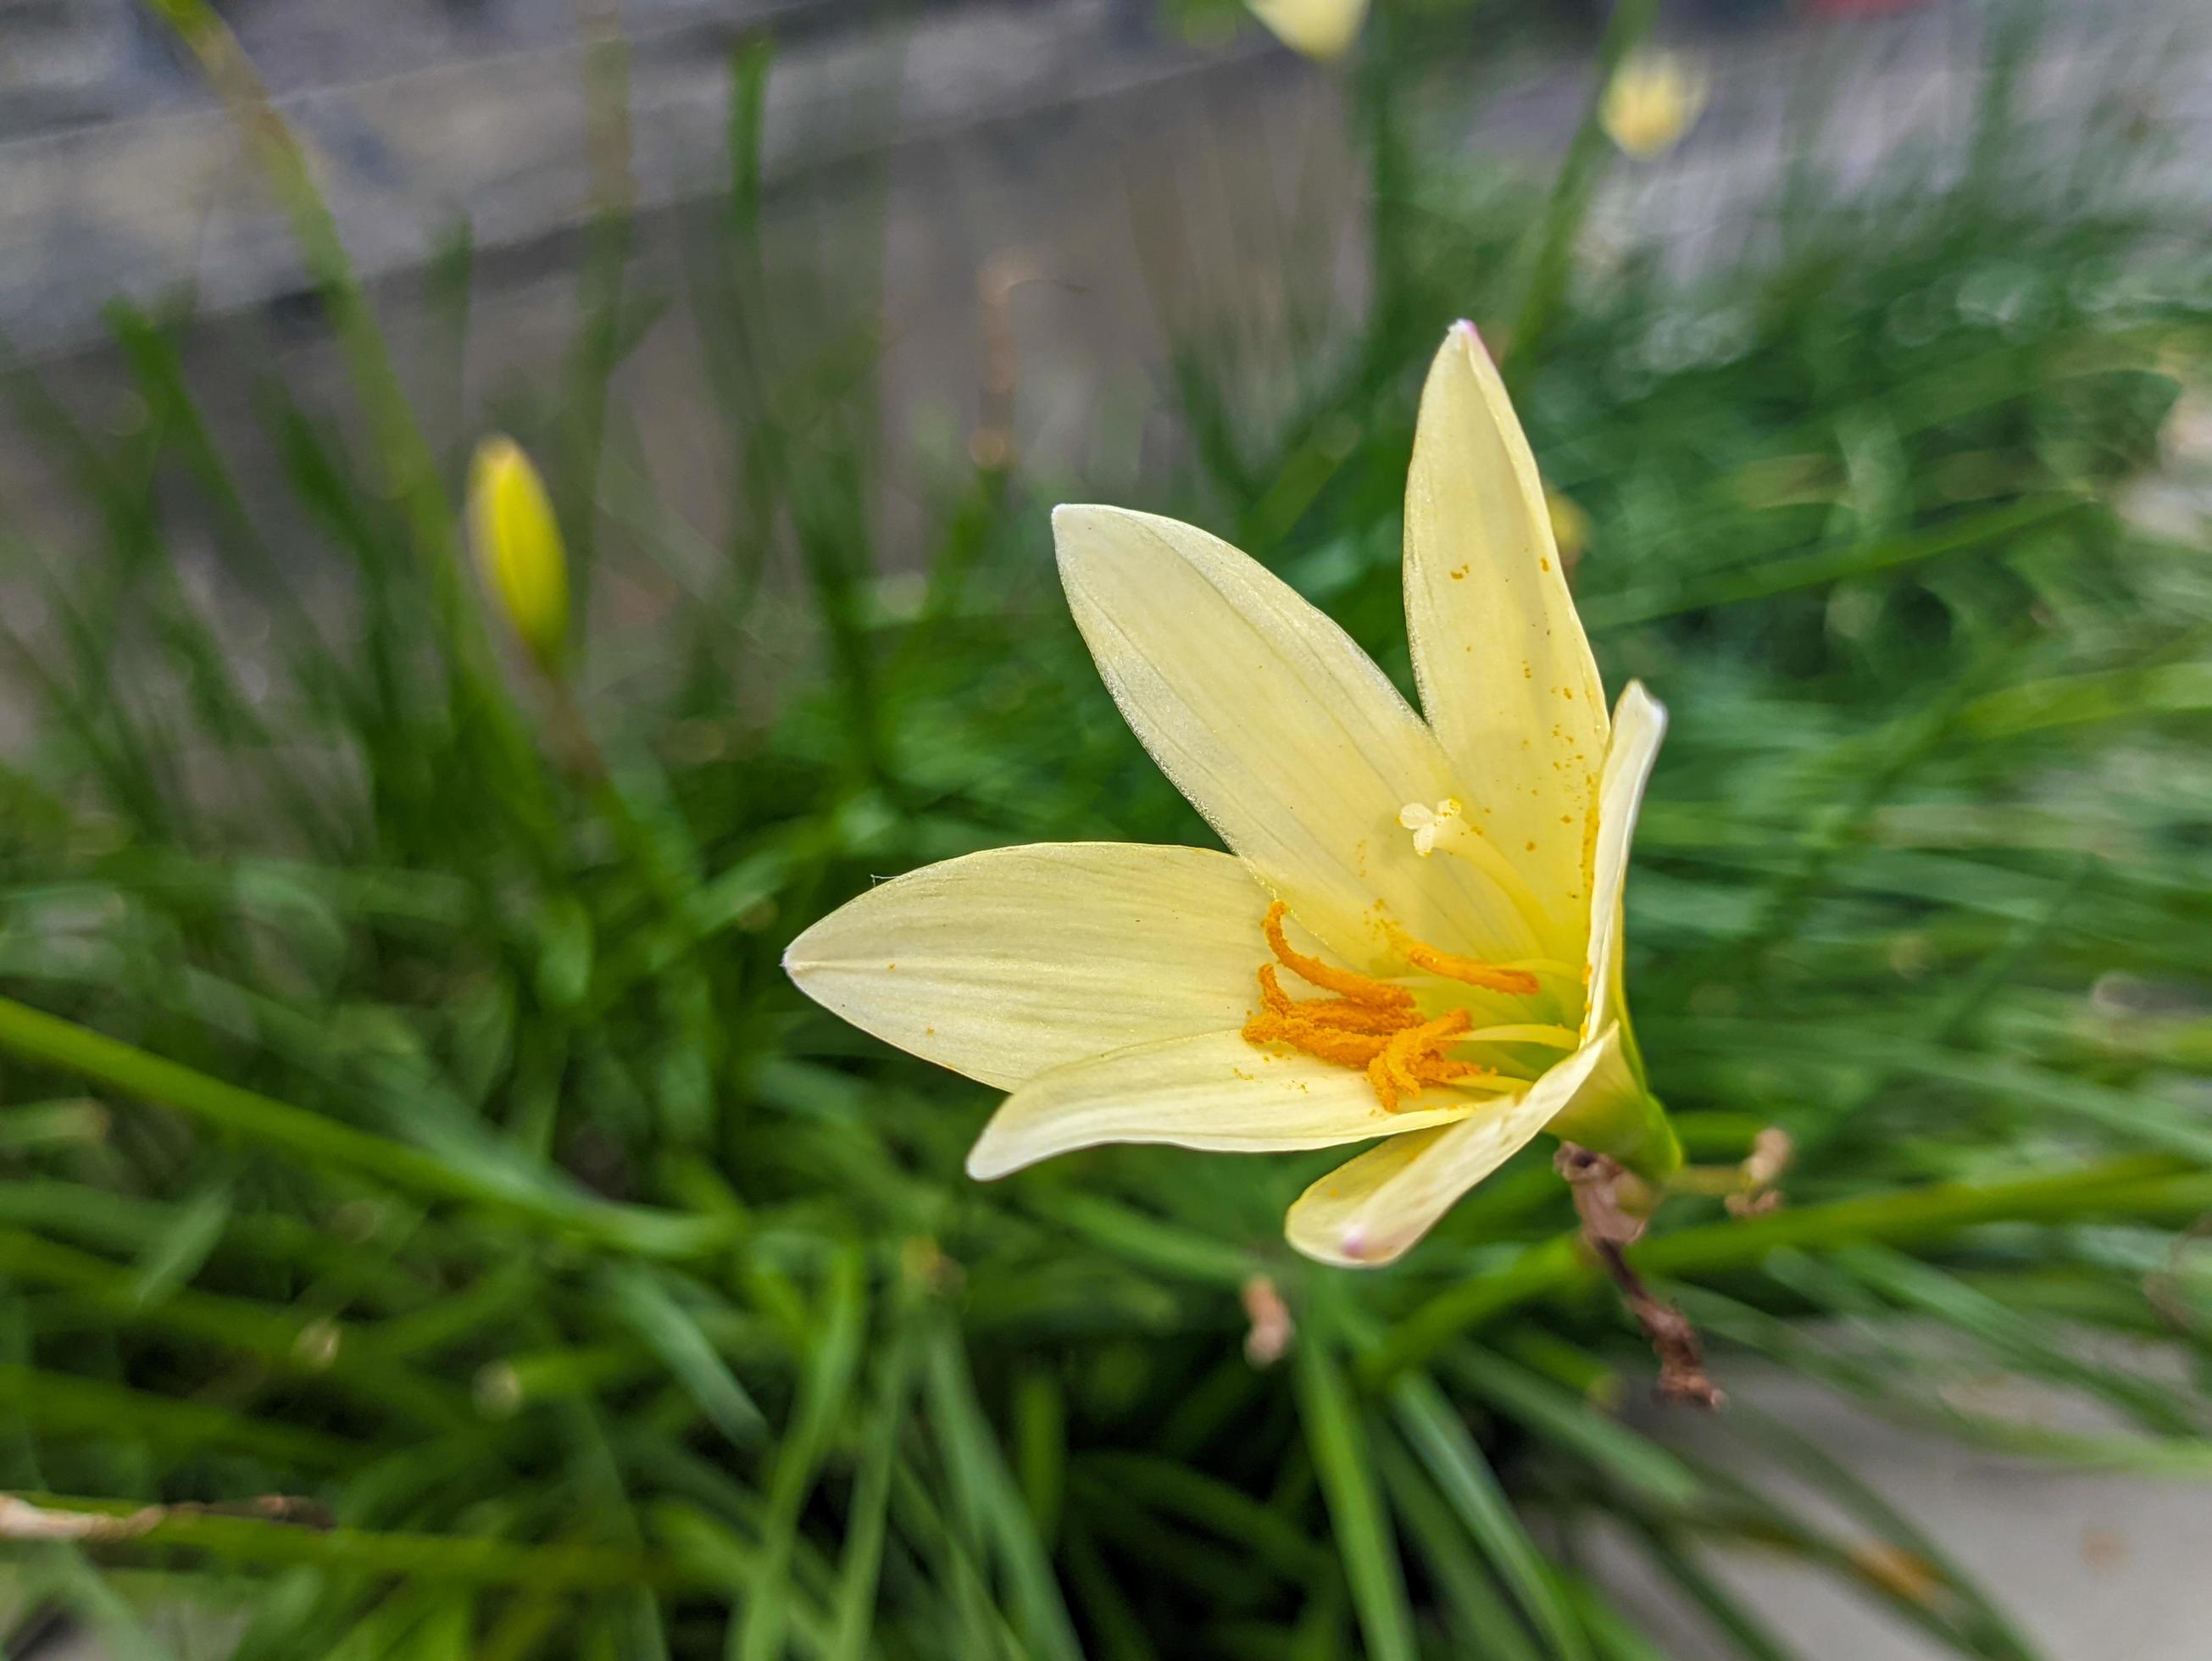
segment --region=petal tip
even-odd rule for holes
[[[993,1181],[1011,1174],[1023,1166],[1024,1160],[1009,1155],[1009,1152],[992,1133],[992,1127],[988,1125],[969,1151],[964,1162],[965,1171],[970,1179],[980,1182]]]
[[[817,995],[807,988],[807,979],[838,961],[837,944],[841,936],[841,921],[855,904],[866,898],[871,889],[819,918],[793,937],[783,950],[780,961],[786,976],[811,995]]]
[[[1096,528],[1106,521],[1126,514],[1125,510],[1102,504],[1085,503],[1060,503],[1053,508],[1050,519],[1056,542],[1064,550],[1067,538]]]
[[[1054,544],[1055,559],[1064,583],[1072,582],[1080,573],[1085,563],[1098,557],[1114,521],[1129,517],[1126,510],[1098,504],[1065,503],[1055,506],[1050,516]]]
[[[1445,349],[1448,353],[1455,346],[1468,368],[1480,379],[1494,376],[1496,373],[1495,360],[1480,328],[1471,319],[1461,319],[1453,324],[1448,332]]]
[[[786,946],[780,959],[781,966],[788,979],[804,990],[807,975],[815,965],[809,959],[806,948],[820,930],[821,923],[817,922],[796,936]]]
[[[1667,706],[1655,696],[1640,678],[1632,678],[1624,685],[1617,707],[1624,713],[1633,711],[1642,713],[1663,733],[1669,719]]]
[[[1405,1244],[1372,1238],[1363,1226],[1356,1225],[1332,1232],[1300,1231],[1295,1212],[1286,1220],[1285,1238],[1293,1249],[1310,1260],[1334,1268],[1364,1269],[1385,1267],[1404,1254]]]

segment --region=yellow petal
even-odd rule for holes
[[[786,950],[785,969],[804,992],[842,1017],[890,1043],[987,1083],[1009,1089],[1051,1068],[1137,1044],[1239,1025],[1257,1003],[1255,968],[1267,954],[1260,926],[1268,899],[1240,862],[1218,851],[1135,844],[1088,843],[1016,847],[970,855],[901,876],[871,889],[808,929]]]
[[[1589,995],[1583,1031],[1598,1032],[1616,1020],[1626,1021],[1623,975],[1623,899],[1632,841],[1644,791],[1667,727],[1666,709],[1638,682],[1631,682],[1623,692],[1614,715],[1612,739],[1604,763],[1591,882],[1593,896],[1588,962]]]
[[[1415,1244],[1460,1197],[1534,1139],[1559,1113],[1593,1092],[1638,1089],[1623,1059],[1617,1029],[1608,1029],[1599,1041],[1562,1060],[1520,1097],[1491,1102],[1447,1127],[1394,1140],[1359,1155],[1306,1189],[1287,1214],[1285,1232],[1291,1245],[1310,1258],[1340,1266],[1376,1266],[1393,1261]]]
[[[1249,8],[1255,17],[1285,45],[1316,62],[1332,62],[1344,55],[1358,35],[1369,9],[1368,0],[1248,0]]]
[[[1397,818],[1406,803],[1449,798],[1443,751],[1390,682],[1340,628],[1271,573],[1218,538],[1171,520],[1103,507],[1062,506],[1054,516],[1060,570],[1073,612],[1116,703],[1162,770],[1308,928],[1358,968],[1387,967],[1391,928],[1492,961],[1534,954],[1534,932],[1496,884],[1465,859],[1422,861]]]
[[[1546,952],[1572,959],[1581,957],[1585,916],[1583,852],[1607,730],[1601,684],[1564,575],[1536,464],[1495,367],[1470,324],[1455,325],[1433,362],[1423,394],[1407,497],[1404,582],[1413,663],[1427,719],[1449,755],[1468,821],[1519,868],[1552,915]]]
[[[1054,1069],[1032,1080],[1004,1102],[969,1155],[967,1171],[977,1179],[992,1179],[1058,1153],[1107,1143],[1164,1143],[1216,1151],[1265,1152],[1311,1148],[1425,1129],[1462,1116],[1472,1110],[1472,1098],[1446,1087],[1431,1086],[1413,1104],[1395,1112],[1382,1109],[1364,1073],[1299,1054],[1262,1051],[1232,1030],[1137,1047]]]

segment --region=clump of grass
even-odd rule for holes
[[[1747,1541],[1829,1569],[1962,1655],[2024,1656],[2030,1646],[1933,1542],[1789,1428],[1746,1411],[1723,1422],[1835,1503],[1840,1527],[1641,1433],[1611,1411],[1649,1368],[1540,1158],[1485,1186],[1402,1268],[1352,1277],[1294,1259],[1277,1230],[1308,1166],[1100,1150],[981,1189],[959,1174],[987,1093],[883,1050],[802,1005],[777,972],[781,942],[874,876],[983,845],[1068,836],[1203,840],[1097,686],[1050,583],[1044,508],[1081,483],[1035,476],[996,448],[940,470],[922,587],[887,581],[869,502],[880,455],[866,295],[771,279],[755,161],[765,56],[738,60],[731,202],[690,239],[685,274],[731,501],[708,561],[641,496],[611,375],[648,319],[614,219],[594,244],[576,347],[538,418],[586,596],[621,573],[684,583],[647,679],[586,697],[599,765],[577,767],[528,679],[504,673],[454,555],[459,447],[426,438],[314,203],[292,202],[368,405],[365,430],[272,383],[252,439],[281,468],[283,502],[258,501],[181,368],[180,320],[115,313],[147,420],[116,435],[16,370],[18,412],[88,507],[95,542],[4,636],[40,742],[0,774],[0,1485],[88,1520],[15,1555],[17,1591],[155,1654],[146,1610],[177,1600],[239,1621],[241,1656],[1310,1654],[1634,1656],[1649,1651],[1551,1526],[1613,1518],[1746,1656],[1778,1646],[1699,1567],[1704,1547]],[[1512,367],[1540,458],[1590,527],[1576,580],[1608,672],[1653,680],[1675,709],[1631,885],[1639,1035],[1697,1159],[1735,1161],[1772,1124],[1796,1143],[1785,1209],[1745,1220],[1676,1200],[1636,1262],[1710,1334],[1722,1374],[1759,1358],[1995,1447],[2151,1473],[2212,1465],[2203,1402],[2076,1335],[2118,1334],[2202,1372],[2212,1293],[2185,1241],[2212,1202],[2212,1133],[2203,1116],[2208,818],[2198,755],[2212,601],[2200,560],[2117,511],[2207,346],[2212,297],[2154,215],[2088,212],[1984,167],[1934,195],[1795,203],[1783,251],[1684,281],[1632,257],[1601,277],[1564,262],[1590,191],[1471,175],[1437,159],[1386,96],[1411,71],[1377,41],[1362,108],[1376,167],[1374,307],[1284,409],[1238,407],[1215,341],[1182,339],[1176,381],[1190,455],[1140,503],[1233,533],[1381,650],[1398,649],[1397,528],[1418,371],[1445,319],[1524,319]],[[1994,1363],[2100,1406],[2112,1428],[2067,1436],[1961,1409],[1944,1384]],[[1248,1360],[1246,1297],[1264,1277],[1297,1325],[1278,1365]],[[255,96],[205,13],[172,7],[247,112]],[[221,563],[213,606],[189,599],[179,551],[202,541]],[[343,580],[340,618],[303,584],[300,545]],[[286,189],[305,188],[265,111],[257,129]],[[239,607],[269,619],[258,648],[226,638]]]

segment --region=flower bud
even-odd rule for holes
[[[537,667],[550,676],[562,672],[568,632],[568,587],[564,546],[544,484],[526,453],[512,440],[495,435],[480,443],[471,464],[468,507],[470,540],[484,583]]]
[[[1621,64],[1607,85],[1600,102],[1599,120],[1605,132],[1624,153],[1638,159],[1650,159],[1673,148],[1696,122],[1704,109],[1707,90],[1703,73],[1676,53],[1638,52]]]
[[[1329,63],[1343,57],[1357,37],[1369,9],[1369,0],[1247,0],[1248,9],[1273,33],[1291,49],[1316,62]]]

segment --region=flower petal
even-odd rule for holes
[[[1624,894],[1631,844],[1643,794],[1667,726],[1667,710],[1638,682],[1631,682],[1625,689],[1616,709],[1602,776],[1591,882],[1592,896],[1588,964],[1589,1002],[1582,1029],[1586,1035],[1626,1020],[1623,976]]]
[[[1423,709],[1449,758],[1468,821],[1511,861],[1552,913],[1547,952],[1578,958],[1586,904],[1584,849],[1607,732],[1601,684],[1565,577],[1537,466],[1499,376],[1470,323],[1455,325],[1433,362],[1423,394],[1407,491],[1403,578],[1410,646]]]
[[[1383,674],[1338,626],[1268,571],[1217,538],[1171,520],[1096,506],[1061,506],[1054,515],[1060,570],[1073,612],[1115,702],[1154,759],[1227,843],[1322,940],[1362,970],[1387,968],[1392,925],[1427,941],[1492,958],[1531,955],[1538,944],[1532,928],[1495,882],[1464,859],[1422,861],[1397,818],[1405,804],[1443,800],[1448,767],[1438,744]]]
[[[1594,1092],[1638,1089],[1622,1054],[1618,1029],[1607,1029],[1599,1041],[1560,1061],[1521,1096],[1483,1104],[1453,1125],[1394,1140],[1361,1154],[1310,1187],[1291,1208],[1285,1227],[1290,1244],[1307,1256],[1340,1266],[1376,1266],[1393,1261],[1416,1243],[1467,1190],[1488,1176],[1542,1131],[1556,1115]]]
[[[1260,1153],[1304,1149],[1417,1130],[1449,1122],[1473,1110],[1474,1098],[1446,1087],[1431,1086],[1414,1105],[1392,1112],[1381,1107],[1364,1073],[1297,1053],[1262,1051],[1232,1030],[1132,1048],[1058,1068],[1031,1080],[1002,1104],[969,1153],[966,1169],[976,1179],[992,1179],[1056,1154],[1106,1143],[1165,1143],[1198,1149]]]
[[[1257,1003],[1255,968],[1267,954],[1260,927],[1268,898],[1240,861],[1214,850],[1134,844],[1088,843],[1024,846],[981,852],[926,867],[875,886],[814,925],[787,947],[784,967],[804,992],[846,1019],[897,1047],[989,1084],[1009,1089],[1049,1068],[1138,1044],[1240,1025]]]

